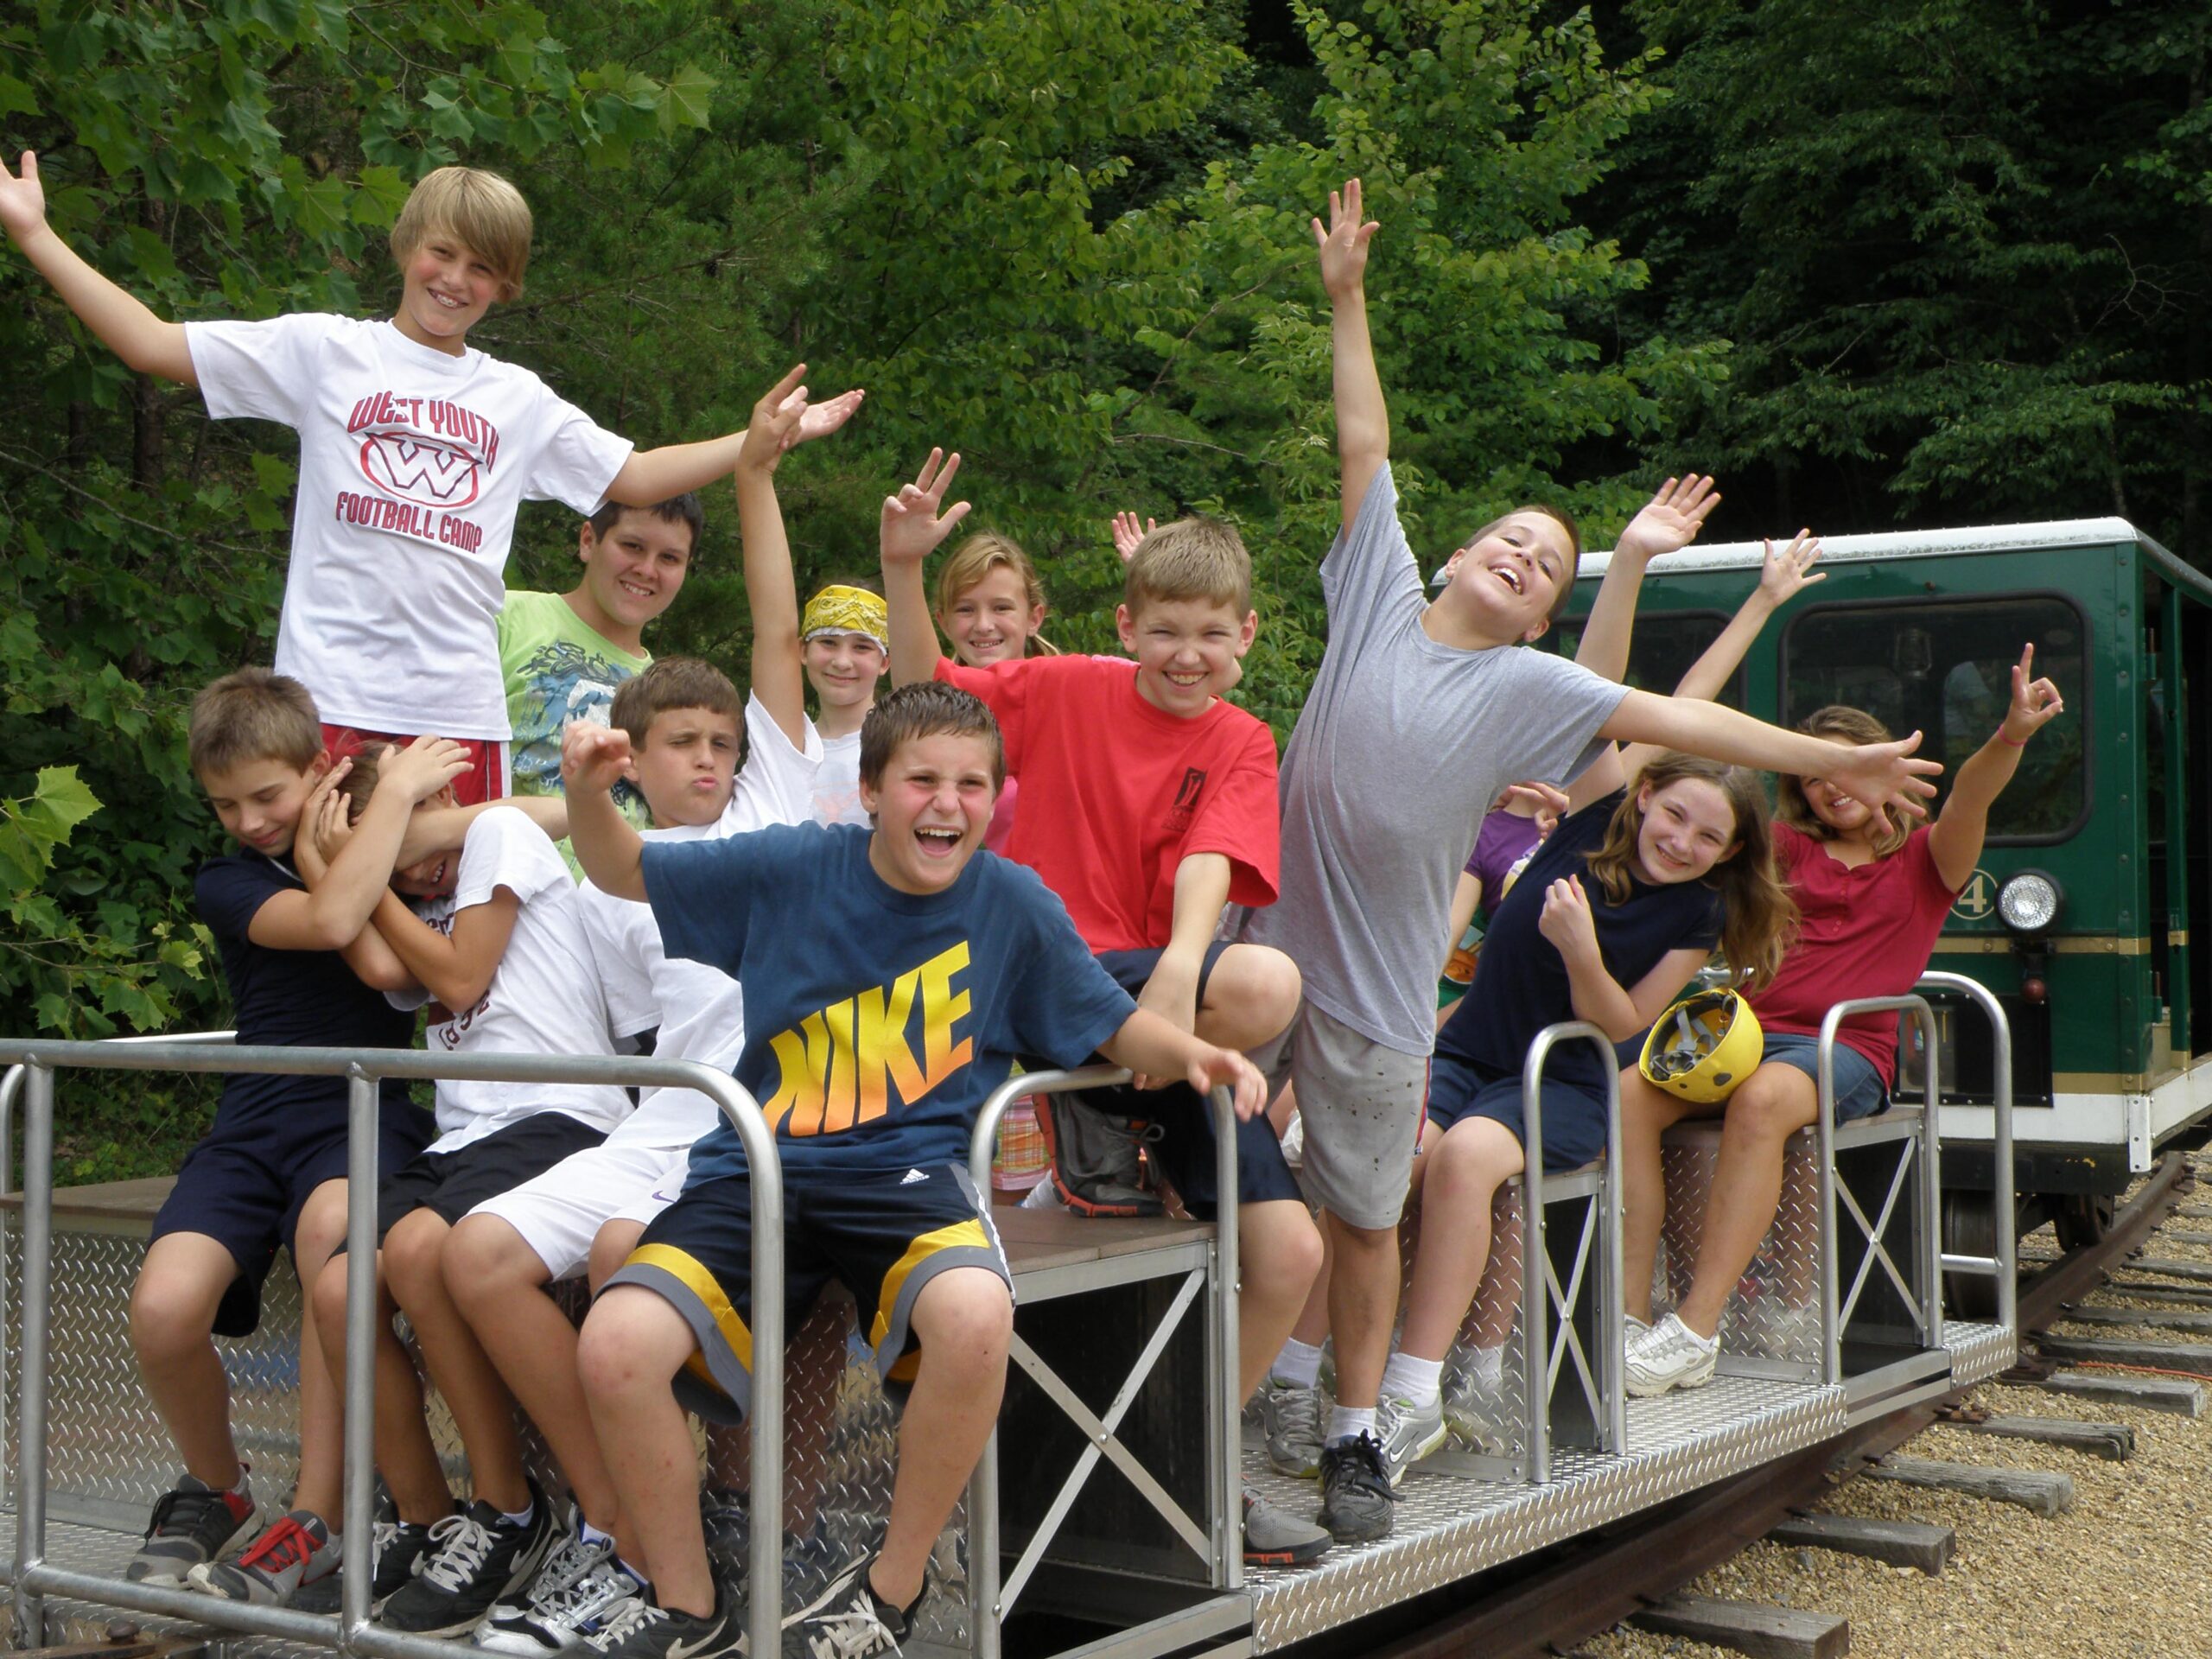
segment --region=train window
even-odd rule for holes
[[[1717,610],[1659,613],[1645,613],[1636,619],[1625,682],[1629,687],[1671,696],[1682,677],[1721,633],[1728,619]],[[1572,658],[1580,650],[1587,618],[1562,619],[1557,630],[1560,652]],[[1739,709],[1745,705],[1745,677],[1740,666],[1719,700]]]
[[[1993,846],[2066,840],[2080,827],[2088,810],[2085,679],[2086,624],[2075,605],[2060,595],[2017,594],[1981,600],[1913,601],[1808,607],[1789,622],[1781,644],[1782,721],[1792,725],[1823,705],[1843,704],[1866,710],[1899,735],[1917,728],[1925,734],[1922,753],[1944,763],[1947,779],[1993,734],[2010,701],[2010,672],[2023,643],[2036,644],[2036,672],[2056,683],[2070,716],[2047,728],[2024,753],[2018,774],[1992,810],[1988,840]]]

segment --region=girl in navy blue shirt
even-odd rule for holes
[[[1493,1199],[1501,1185],[1523,1170],[1522,1067],[1531,1041],[1545,1026],[1572,1020],[1589,1020],[1618,1044],[1643,1031],[1705,963],[1716,946],[1738,981],[1766,978],[1779,961],[1795,912],[1775,874],[1767,799],[1757,773],[1694,756],[1648,749],[1599,758],[1584,787],[1627,781],[1562,821],[1500,906],[1485,938],[1482,970],[1439,1036],[1414,1187],[1423,1198],[1418,1254],[1399,1348],[1389,1360],[1377,1426],[1393,1484],[1407,1465],[1440,1446],[1446,1432],[1440,1375],[1444,1360],[1489,1266]],[[1554,1049],[1542,1084],[1544,1163],[1551,1172],[1580,1167],[1603,1154],[1606,1135],[1605,1060],[1585,1041]],[[1512,1262],[1502,1259],[1484,1308],[1493,1340],[1478,1344],[1471,1376],[1455,1380],[1453,1418],[1478,1450],[1488,1433],[1480,1402],[1493,1392],[1517,1294]]]

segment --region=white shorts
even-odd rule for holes
[[[580,1275],[586,1269],[593,1241],[601,1226],[616,1217],[650,1221],[680,1192],[688,1165],[689,1147],[610,1142],[573,1154],[533,1179],[475,1206],[470,1215],[494,1215],[512,1227],[546,1266],[550,1281]]]

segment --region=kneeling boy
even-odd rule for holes
[[[990,1433],[1001,1394],[1012,1317],[1011,1274],[964,1164],[974,1115],[1023,1052],[1073,1065],[1096,1049],[1138,1071],[1233,1087],[1243,1116],[1262,1109],[1263,1085],[1249,1063],[1142,1011],[1092,958],[1059,905],[1030,872],[978,852],[1004,772],[996,723],[971,695],[934,683],[905,686],[877,703],[863,728],[860,783],[874,828],[771,829],[723,841],[645,846],[621,820],[607,794],[626,757],[626,736],[578,725],[563,746],[573,842],[589,877],[607,892],[650,901],[667,951],[721,967],[747,987],[747,1038],[735,1075],[761,1103],[779,1140],[786,1216],[785,1296],[795,1319],[830,1278],[848,1284],[886,1378],[910,1384],[891,1515],[882,1546],[786,1623],[787,1653],[894,1654],[924,1588],[925,1563]],[[750,1395],[750,1180],[736,1133],[721,1125],[696,1147],[685,1193],[654,1223],[585,1322],[579,1364],[626,1521],[636,1528],[655,1580],[655,1601],[608,1649],[621,1659],[705,1659],[743,1649],[744,1599],[712,1579],[694,1497],[697,1471],[683,1405],[725,1413]]]

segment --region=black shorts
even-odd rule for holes
[[[1426,1116],[1444,1132],[1471,1117],[1487,1117],[1501,1122],[1526,1149],[1522,1072],[1502,1071],[1440,1052],[1433,1058]],[[1541,1080],[1544,1172],[1555,1175],[1583,1167],[1605,1155],[1607,1141],[1606,1100],[1603,1094],[1548,1075]]]
[[[1211,1103],[1186,1084],[1179,1083],[1143,1092],[1130,1088],[1086,1091],[1086,1097],[1109,1110],[1148,1120],[1159,1126],[1160,1135],[1153,1147],[1161,1170],[1192,1217],[1205,1221],[1216,1218],[1217,1201],[1215,1119]],[[1236,1147],[1239,1204],[1286,1199],[1304,1204],[1303,1195],[1281,1153],[1280,1141],[1263,1113],[1239,1124]],[[1096,953],[1096,960],[1132,996],[1142,992],[1164,951],[1149,948]],[[1217,940],[1207,944],[1197,993],[1200,1002],[1215,965],[1229,944]]]
[[[915,1300],[928,1281],[948,1268],[980,1266],[1013,1285],[999,1237],[966,1170],[950,1163],[900,1170],[813,1172],[787,1165],[784,1170],[785,1331],[794,1332],[831,1279],[845,1284],[855,1299],[861,1331],[887,1383],[910,1383],[918,1362],[909,1325]],[[737,1173],[691,1187],[651,1224],[627,1262],[607,1283],[643,1286],[666,1299],[689,1323],[700,1348],[673,1381],[677,1401],[710,1421],[738,1421],[748,1404],[752,1353],[751,1187],[748,1176]]]
[[[343,1105],[334,1111],[309,1107],[286,1116],[261,1116],[240,1123],[219,1122],[188,1153],[152,1226],[151,1239],[185,1232],[212,1237],[232,1254],[238,1272],[219,1304],[213,1327],[215,1335],[243,1338],[258,1328],[262,1287],[280,1245],[290,1247],[304,1204],[318,1185],[346,1174],[348,1132]],[[416,1159],[435,1134],[430,1116],[396,1094],[380,1103],[378,1169],[395,1170]]]
[[[518,1187],[573,1154],[601,1144],[607,1132],[556,1110],[546,1110],[513,1122],[448,1153],[424,1152],[383,1179],[378,1195],[377,1235],[380,1244],[395,1225],[417,1209],[429,1209],[453,1225],[479,1204]]]

